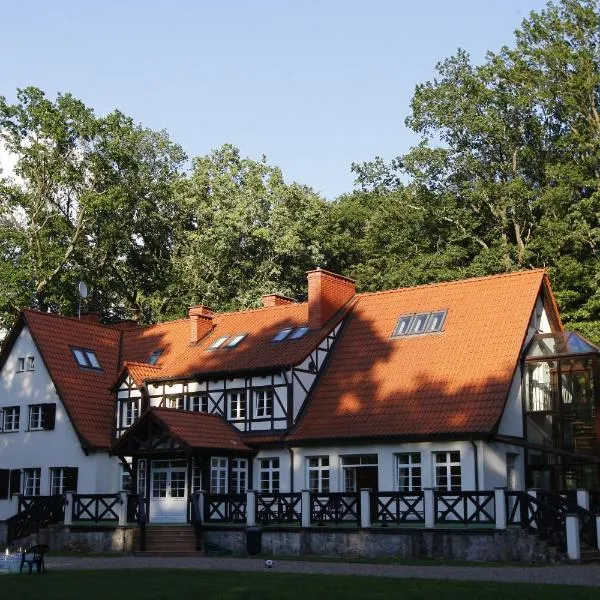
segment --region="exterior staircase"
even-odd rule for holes
[[[581,563],[600,563],[600,550],[597,549],[589,545],[582,541],[581,544]]]
[[[196,538],[193,526],[189,525],[147,525],[145,535],[145,551],[138,550],[135,554],[145,556],[204,556],[204,550],[196,550]],[[138,529],[137,535],[136,548],[140,548],[140,533]]]

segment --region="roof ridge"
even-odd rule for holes
[[[522,276],[527,274],[538,273],[548,274],[545,268],[537,268],[535,269],[530,269],[490,275],[474,277],[463,279],[457,279],[448,281],[436,282],[386,290],[371,292],[362,292],[356,295],[360,298],[370,296],[380,295],[425,288],[447,286],[459,284],[463,284],[486,280],[504,278],[516,276]]]
[[[270,307],[261,307],[245,309],[239,311],[219,312],[215,313],[215,317],[252,313],[260,311],[268,310],[270,311],[280,309],[288,309],[291,307],[298,307],[309,303],[305,301],[303,302],[297,302],[286,304],[278,305]]]
[[[163,406],[161,407],[155,406],[151,406],[147,409],[150,411],[157,412],[165,412],[181,414],[189,414],[198,415],[203,417],[207,417],[216,418],[223,421],[229,425],[232,425],[227,420],[223,419],[223,416],[216,413],[205,413],[207,412],[188,410],[175,408],[171,408]],[[243,432],[239,432],[240,434]]]
[[[22,309],[22,313],[30,313],[36,315],[40,315],[46,317],[50,317],[63,319],[83,325],[104,328],[114,332],[116,334],[123,331],[113,326],[97,322],[87,320],[83,320],[76,317],[64,315],[57,313],[50,313],[28,308]]]

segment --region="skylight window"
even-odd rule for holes
[[[442,310],[425,313],[421,313],[405,315],[400,317],[394,330],[392,337],[401,337],[413,335],[419,335],[438,332],[442,331],[445,320],[447,314],[447,310]]]
[[[294,340],[301,339],[309,330],[309,328],[305,326],[297,328],[290,336],[290,339]]]
[[[287,336],[294,330],[291,328],[284,328],[277,334],[273,337],[272,342],[277,342],[282,341],[287,338]]]
[[[222,336],[218,338],[208,347],[211,349],[216,349],[222,346],[224,343],[229,337],[230,336]]]
[[[163,351],[162,349],[158,349],[154,351],[153,351],[147,361],[147,364],[151,365],[155,365],[160,357],[162,355]]]
[[[102,367],[95,354],[92,350],[81,348],[71,348],[74,357],[78,366],[84,368],[96,370],[102,370]]]
[[[237,346],[247,335],[248,334],[237,334],[230,339],[226,345],[226,347],[231,348],[233,348]]]

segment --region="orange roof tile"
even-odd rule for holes
[[[345,325],[326,370],[320,380],[299,423],[288,439],[296,441],[338,438],[370,438],[392,436],[421,436],[491,432],[501,416],[536,299],[545,276],[541,269],[524,272],[361,295]],[[443,333],[390,339],[399,317],[406,314],[441,310],[448,309]]]

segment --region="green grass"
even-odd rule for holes
[[[184,599],[222,600],[392,600],[399,597],[405,600],[513,600],[517,598],[521,600],[597,600],[598,588],[528,584],[409,580],[373,577],[283,574],[274,570],[257,573],[223,572],[192,570],[98,570],[94,571],[53,571],[42,575],[5,575],[0,578],[0,595],[4,598],[19,598],[51,600],[102,600],[109,599],[140,600]]]

